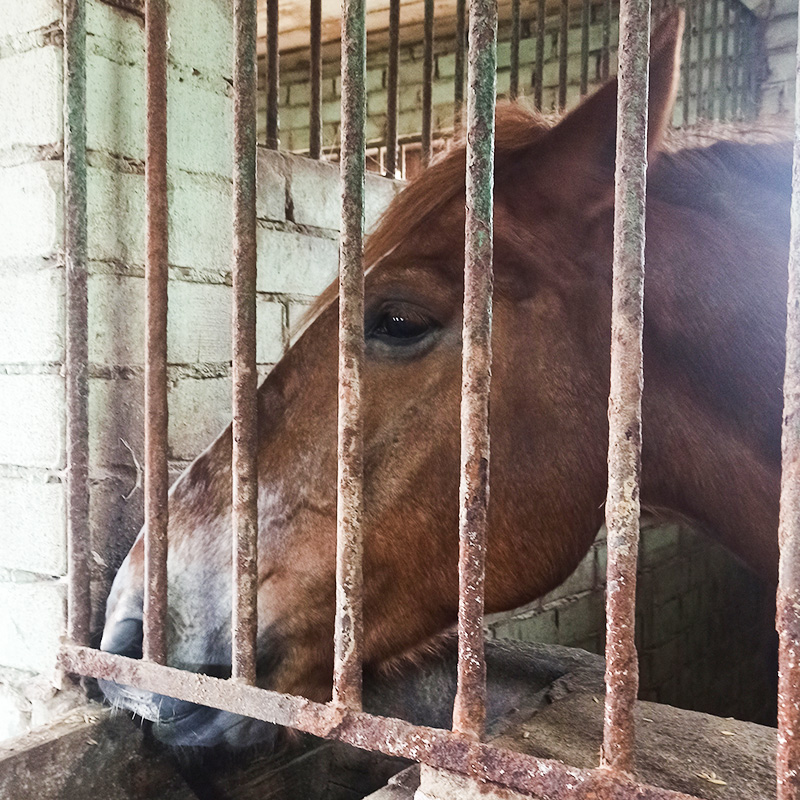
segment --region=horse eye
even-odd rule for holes
[[[371,331],[371,336],[378,338],[388,343],[397,344],[410,344],[418,341],[433,328],[432,323],[426,318],[419,314],[403,310],[391,309],[385,311],[380,315]]]

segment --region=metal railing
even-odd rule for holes
[[[633,706],[636,697],[635,649],[633,647],[640,458],[646,127],[650,0],[622,0],[620,49],[608,495],[607,693],[601,769],[574,768],[481,743],[485,716],[485,663],[482,655],[483,576],[487,534],[496,10],[493,0],[469,0],[467,210],[463,350],[458,690],[452,731],[422,727],[361,712],[361,556],[362,448],[359,373],[363,359],[363,208],[364,208],[365,10],[363,0],[347,0],[343,9],[337,612],[333,701],[324,704],[251,686],[255,679],[257,476],[255,467],[255,111],[256,0],[235,0],[233,428],[234,598],[231,681],[165,667],[167,471],[166,471],[166,337],[167,195],[166,195],[166,36],[165,0],[147,0],[147,116],[146,552],[144,658],[139,661],[87,648],[89,611],[86,371],[85,27],[82,0],[70,0],[65,20],[67,146],[66,171],[69,338],[70,643],[61,648],[60,663],[67,671],[121,683],[473,776],[521,791],[552,798],[680,799],[688,796],[669,790],[635,784],[633,772]],[[781,634],[778,800],[800,798],[800,143],[795,150],[782,498],[779,624]]]

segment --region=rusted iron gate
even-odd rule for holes
[[[147,232],[146,519],[147,519],[143,661],[89,649],[85,0],[65,0],[69,563],[68,639],[59,662],[68,671],[137,687],[488,780],[524,792],[551,798],[685,799],[680,793],[634,783],[632,713],[637,690],[636,650],[633,648],[639,474],[649,0],[623,0],[621,10],[608,495],[607,693],[600,769],[582,770],[483,744],[485,665],[481,640],[488,473],[488,407],[491,356],[493,129],[496,67],[496,2],[469,0],[467,180],[462,425],[458,690],[452,731],[420,727],[362,712],[360,642],[361,642],[361,505],[362,505],[360,376],[363,361],[362,219],[364,206],[365,0],[344,0],[342,49],[342,224],[340,267],[339,474],[338,475],[337,605],[333,700],[327,705],[255,687],[256,393],[255,343],[256,0],[235,0],[235,73],[233,452],[234,552],[233,677],[227,681],[165,667],[166,532],[167,531],[166,405],[167,200],[166,199],[166,0],[147,0]],[[780,649],[778,800],[800,799],[800,97],[797,106],[778,593]]]

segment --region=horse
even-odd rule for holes
[[[772,584],[776,583],[779,476],[792,151],[787,143],[720,140],[703,147],[672,148],[666,131],[676,96],[681,20],[673,15],[656,29],[651,42],[644,360],[642,506],[695,521]],[[616,85],[613,79],[556,123],[514,105],[498,106],[496,120],[490,538],[487,553],[485,599],[487,613],[513,609],[557,587],[581,561],[601,525],[606,488]],[[459,424],[465,207],[465,148],[456,146],[398,195],[365,247],[364,494],[364,661],[366,673],[416,650],[453,624],[457,614]],[[331,697],[335,595],[337,302],[335,285],[322,295],[304,332],[258,389],[258,685],[324,702]],[[168,660],[174,667],[221,676],[230,674],[231,562],[231,430],[229,426],[176,480],[169,497]],[[275,736],[267,724],[106,682],[108,700],[156,722],[156,736],[171,744],[239,746]],[[106,651],[141,658],[144,542],[140,533],[113,581],[101,646]]]

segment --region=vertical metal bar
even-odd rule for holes
[[[454,87],[454,135],[459,136],[463,127],[463,110],[465,67],[464,68],[466,41],[466,0],[457,0],[456,11],[456,41]]]
[[[266,38],[267,54],[266,58],[267,76],[267,111],[266,146],[271,149],[278,149],[279,145],[279,11],[278,0],[266,0],[267,28]]]
[[[650,0],[621,0],[620,15],[613,277],[611,359],[611,387],[609,402],[608,492],[606,502],[606,523],[608,532],[606,690],[602,763],[609,768],[628,773],[633,772],[634,708],[638,687],[638,664],[634,640],[636,571],[640,510],[639,485],[641,458],[641,398],[643,381],[642,352],[649,54]]]
[[[719,118],[724,121],[728,116],[728,104],[730,89],[729,57],[730,37],[730,0],[723,0],[723,9],[721,43],[721,84],[719,114]]]
[[[390,0],[389,33],[389,60],[387,74],[387,111],[385,172],[388,177],[396,178],[398,147],[398,93],[399,71],[399,38],[400,16],[400,0]]]
[[[698,0],[697,9],[697,61],[696,86],[697,116],[698,120],[706,119],[705,90],[704,86],[705,54],[705,40],[706,4],[707,0]]]
[[[320,159],[322,151],[322,94],[321,90],[322,74],[322,58],[321,35],[322,0],[310,0],[310,81],[309,156],[314,159]]]
[[[755,23],[752,13],[748,9],[744,9],[742,17],[743,32],[742,37],[742,54],[741,59],[743,75],[742,86],[742,118],[749,118],[755,114],[756,108],[756,88],[755,84],[756,78],[754,52],[754,45]]]
[[[717,104],[720,88],[716,80],[717,72],[717,46],[719,19],[718,0],[710,0],[711,4],[711,11],[709,51],[709,69],[708,84],[709,88],[707,104],[707,114],[709,118],[714,119],[716,115]]]
[[[361,397],[361,378],[364,355],[364,284],[362,258],[364,217],[366,96],[365,91],[366,61],[365,0],[343,0],[341,149],[342,217],[340,243],[339,305],[338,473],[337,516],[337,572],[333,701],[338,705],[352,709],[360,709],[362,678],[361,652],[362,630],[362,563],[363,543],[361,526],[363,503],[363,463]]]
[[[64,140],[66,314],[65,360],[67,417],[66,441],[68,554],[69,572],[68,601],[68,637],[74,644],[87,645],[89,640],[91,608],[90,595],[89,544],[88,433],[88,299],[87,276],[87,184],[86,161],[86,35],[85,0],[67,0],[64,4],[64,71],[65,77]]]
[[[146,192],[146,314],[145,397],[145,573],[143,652],[145,658],[161,664],[166,663],[166,640],[168,489],[167,448],[168,444],[167,357],[168,217],[167,182],[167,35],[166,0],[145,0],[147,109],[145,182]]]
[[[561,0],[560,7],[559,58],[558,108],[560,112],[565,109],[567,100],[567,92],[568,42],[569,12],[569,0]]]
[[[588,78],[589,44],[590,20],[591,7],[590,0],[583,0],[582,8],[581,27],[581,61],[580,84],[580,96],[586,96],[588,89]]]
[[[683,36],[681,64],[682,98],[682,124],[684,128],[690,124],[691,74],[692,63],[691,58],[691,49],[693,18],[693,0],[685,0],[685,24]]]
[[[602,32],[601,65],[601,79],[604,81],[608,80],[610,73],[610,52],[611,30],[611,21],[612,13],[611,0],[604,0],[603,9]]]
[[[424,26],[422,98],[422,128],[421,139],[422,161],[424,168],[429,165],[432,153],[432,96],[433,64],[434,0],[425,0],[424,7]]]
[[[780,549],[776,625],[779,635],[778,740],[777,751],[777,800],[800,800],[800,27],[796,68],[795,105],[795,129],[792,183],[790,254],[788,269],[787,323],[782,442],[782,464],[779,529],[779,545]]]
[[[234,76],[233,263],[232,267],[233,289],[232,327],[233,349],[232,374],[233,391],[232,458],[233,556],[232,678],[254,685],[256,676],[257,592],[257,506],[258,486],[257,463],[256,278],[256,48],[257,0],[234,0]]]
[[[511,100],[515,100],[519,94],[519,57],[521,26],[520,13],[521,0],[512,0],[512,19],[510,49],[510,73],[509,96]]]
[[[497,0],[470,0],[469,72],[466,201],[464,306],[462,364],[460,510],[459,519],[459,556],[458,685],[453,714],[453,729],[471,738],[482,739],[485,725],[486,674],[483,637],[484,584],[489,492],[489,432],[488,419],[491,364],[491,322],[492,318],[493,254],[494,111],[496,95]]]
[[[534,86],[534,102],[537,109],[541,110],[543,103],[543,78],[545,35],[546,7],[546,0],[537,0],[537,21],[536,44],[535,63]]]
[[[734,119],[741,119],[741,93],[740,93],[742,74],[742,44],[741,5],[737,2],[733,4],[733,52],[734,50],[732,85],[731,88],[731,111]]]

